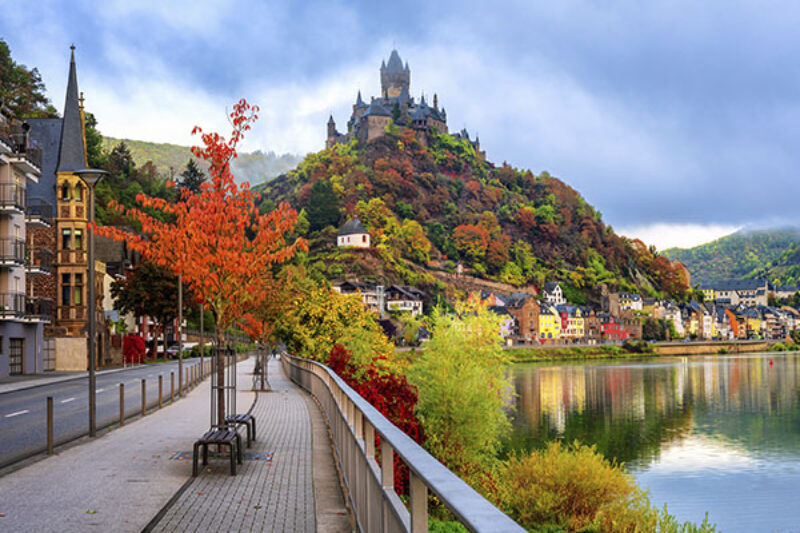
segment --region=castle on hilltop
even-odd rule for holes
[[[448,133],[446,110],[438,106],[438,96],[434,93],[432,105],[428,105],[423,94],[418,101],[410,95],[410,71],[407,61],[404,65],[397,51],[393,50],[388,61],[383,61],[380,68],[381,88],[381,96],[371,98],[369,105],[364,101],[359,90],[350,118],[347,123],[347,133],[341,133],[337,130],[335,122],[331,114],[327,126],[326,149],[337,144],[344,144],[355,138],[361,145],[384,135],[390,122],[399,127],[412,128],[420,133],[418,137],[425,144],[427,140],[427,133],[431,127],[440,133]],[[467,140],[473,144],[477,153],[481,154],[479,139],[470,140],[466,129],[455,135]]]

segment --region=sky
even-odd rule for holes
[[[578,0],[486,2],[456,1],[406,2],[130,0],[46,0],[4,4],[0,30],[16,61],[39,69],[54,105],[62,110],[71,44],[75,43],[79,85],[105,136],[193,145],[192,126],[227,133],[226,111],[241,97],[261,107],[261,118],[241,148],[302,154],[323,149],[329,113],[343,131],[358,89],[366,97],[380,93],[378,68],[394,47],[411,66],[411,95],[435,94],[447,111],[449,130],[477,133],[489,160],[555,175],[580,192],[617,231],[663,248],[698,244],[737,230],[799,224],[800,112],[800,4],[786,2],[695,0],[598,2]]]

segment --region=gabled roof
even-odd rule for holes
[[[506,300],[506,306],[510,308],[516,309],[520,308],[525,305],[525,304],[528,299],[534,296],[530,294],[525,292],[515,292],[509,296]]]
[[[87,164],[83,136],[83,128],[81,119],[75,59],[73,45],[72,50],[63,117],[63,125],[61,129],[60,149],[57,167],[57,171],[72,171],[86,168]]]
[[[357,217],[353,219],[349,220],[339,229],[338,236],[344,236],[358,234],[368,234],[367,230],[361,223]]]
[[[556,288],[560,286],[558,282],[551,281],[553,282],[546,282],[544,285],[544,290],[549,293],[556,289]]]
[[[377,100],[373,99],[371,103],[365,112],[363,116],[391,116],[388,110]]]

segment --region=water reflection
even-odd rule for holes
[[[736,505],[750,506],[745,499],[739,504],[730,491],[749,493],[749,487],[759,487],[759,495],[778,527],[800,527],[800,517],[793,502],[800,493],[800,354],[788,354],[662,358],[638,362],[578,364],[540,364],[515,367],[516,409],[513,433],[508,444],[509,450],[528,450],[543,447],[548,440],[559,439],[595,444],[604,455],[625,463],[659,502],[668,501],[671,509],[688,512],[688,519],[699,520],[706,509],[724,531],[741,529],[748,519],[761,514],[749,512],[748,517],[735,516],[744,512]],[[762,519],[757,530],[772,531]]]

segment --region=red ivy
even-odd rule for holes
[[[356,377],[356,369],[350,362],[350,352],[337,343],[331,350],[328,362],[328,366],[359,394],[389,420],[419,444],[424,444],[424,436],[421,425],[414,412],[418,397],[416,388],[409,384],[405,376],[389,373],[378,373],[373,360],[359,378]],[[409,471],[407,467],[396,453],[394,457],[395,489],[399,494],[408,494]],[[380,437],[376,434],[376,450],[380,450]]]

